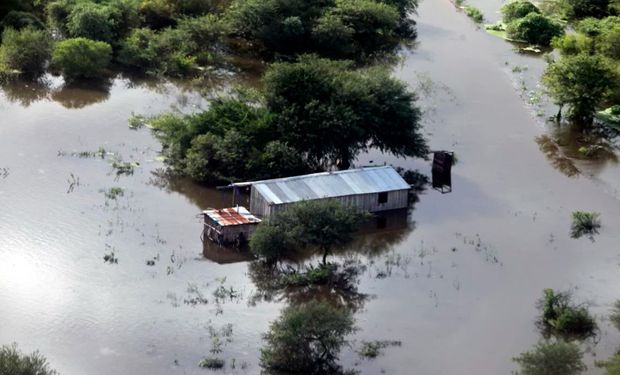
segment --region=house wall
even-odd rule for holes
[[[379,203],[379,193],[354,195],[331,198],[328,199],[334,199],[346,205],[350,205],[356,207],[361,211],[377,212],[404,208],[408,207],[408,198],[409,190],[398,190],[388,192],[388,198],[386,203]],[[250,203],[250,211],[255,215],[263,217],[267,217],[279,211],[287,209],[290,205],[296,203],[291,203],[276,205],[270,205],[267,201],[259,192],[252,188]]]

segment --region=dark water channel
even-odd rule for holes
[[[620,279],[617,226],[620,222],[618,165],[610,159],[596,162],[573,161],[579,173],[568,176],[540,148],[539,136],[555,133],[542,120],[553,108],[529,100],[545,63],[538,57],[516,54],[508,43],[483,33],[447,0],[424,0],[418,14],[419,43],[414,51],[406,51],[394,73],[418,89],[425,109],[425,129],[433,149],[454,149],[459,160],[453,171],[453,193],[443,195],[431,189],[423,194],[410,215],[388,230],[368,233],[338,257],[357,260],[366,266],[357,291],[364,295],[356,314],[359,331],[351,338],[355,346],[342,354],[343,365],[370,374],[508,374],[516,368],[510,359],[532,346],[540,337],[535,326],[535,302],[544,288],[573,289],[576,299],[589,302],[602,327],[598,343],[587,343],[589,374],[601,373],[592,364],[594,358],[606,358],[620,346],[620,336],[606,320],[610,306],[620,295],[616,286]],[[62,374],[203,374],[197,364],[213,346],[213,336],[220,337],[228,366],[224,373],[257,374],[261,335],[286,304],[286,297],[263,301],[252,270],[242,256],[211,251],[205,259],[200,236],[202,225],[198,213],[207,206],[227,206],[231,197],[182,180],[168,181],[155,171],[164,166],[158,156],[159,145],[146,129],[130,130],[126,119],[133,114],[154,114],[173,109],[190,113],[208,104],[199,93],[174,84],[118,79],[94,88],[80,87],[65,89],[52,78],[51,87],[14,83],[0,93],[0,343],[18,342],[24,350],[40,349]],[[570,213],[576,209],[600,211],[604,227],[594,241],[569,239]],[[373,360],[361,359],[354,350],[361,340],[401,340],[403,346],[386,349],[385,355]],[[430,173],[429,162],[397,159],[377,154],[360,156],[359,164],[389,162]],[[134,163],[133,175],[117,175],[111,164],[114,159]],[[496,0],[478,0],[491,19],[502,4]],[[123,187],[125,195],[107,199],[104,192],[113,187]],[[113,254],[119,263],[104,263],[103,256]],[[213,293],[221,287],[234,291],[223,296]],[[528,66],[524,72],[513,72],[515,66]]]

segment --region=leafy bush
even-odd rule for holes
[[[347,310],[333,307],[328,304],[311,301],[302,305],[289,307],[285,309],[279,319],[272,323],[269,332],[263,336],[267,344],[261,351],[261,365],[268,369],[280,371],[309,374],[335,373],[339,366],[337,365],[338,355],[342,346],[346,344],[345,336],[354,331],[354,322],[351,312]]]
[[[554,342],[542,342],[537,344],[532,351],[525,352],[514,359],[521,367],[520,375],[576,375],[581,373],[587,369],[582,360],[582,353],[577,345],[573,343],[560,341]]]
[[[484,16],[480,10],[470,5],[466,5],[468,6],[465,6],[464,10],[468,17],[469,17],[477,23],[482,23],[484,20]]]
[[[508,24],[506,30],[508,37],[518,40],[524,41],[528,43],[543,46],[549,46],[553,38],[563,34],[563,27],[549,18],[537,13],[530,13],[522,18],[515,20]]]
[[[104,42],[90,40],[85,38],[75,38],[61,41],[55,47],[52,54],[52,66],[63,74],[66,79],[93,78],[101,75],[108,66],[112,57],[112,49],[110,45]]]
[[[572,213],[571,237],[578,238],[584,235],[588,235],[591,236],[598,233],[599,228],[601,227],[600,218],[600,214],[592,212],[576,211]]]
[[[513,21],[524,17],[531,13],[541,13],[539,9],[532,2],[525,0],[515,0],[517,1],[512,1],[506,4],[501,8],[502,18],[503,22],[507,24]]]
[[[214,369],[221,369],[225,366],[225,362],[223,359],[217,358],[204,358],[199,362],[199,366],[203,368]]]
[[[155,40],[157,37],[154,31],[148,28],[139,28],[133,30],[127,38],[122,41],[117,58],[118,62],[126,66],[147,72],[152,69],[160,66],[161,61],[155,46]]]
[[[544,330],[549,333],[570,337],[574,336],[579,337],[585,337],[592,336],[597,329],[597,325],[594,319],[589,313],[586,307],[573,304],[569,293],[565,292],[556,292],[551,289],[545,289],[543,297],[539,300],[537,305],[541,313],[539,323]]]
[[[617,300],[614,304],[610,318],[611,321],[618,330],[620,330],[620,300]]]
[[[71,11],[68,17],[68,21],[66,26],[70,36],[75,38],[79,37],[111,43],[113,39],[115,26],[110,13],[107,7],[94,3],[88,2],[84,2],[76,5]]]
[[[10,28],[5,30],[2,36],[2,43],[0,47],[0,65],[3,64],[12,69],[15,69],[28,74],[38,74],[43,72],[46,63],[50,57],[51,53],[51,40],[47,32],[28,27],[20,31]]]
[[[16,344],[8,346],[6,345],[0,347],[0,374],[13,375],[57,375],[57,372],[51,369],[48,364],[46,358],[42,356],[39,352],[34,352],[28,355],[21,353]]]

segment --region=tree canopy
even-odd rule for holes
[[[278,319],[271,324],[269,332],[264,335],[266,345],[261,351],[261,365],[265,368],[273,370],[296,373],[315,374],[337,373],[339,369],[337,362],[340,350],[346,343],[345,336],[355,331],[354,320],[350,311],[342,308],[333,307],[326,303],[312,301],[300,305],[286,308]]]
[[[34,352],[30,354],[23,354],[18,348],[16,344],[11,345],[5,345],[0,347],[0,374],[15,375],[57,375],[58,373],[52,369],[50,367],[45,357],[38,352]]]

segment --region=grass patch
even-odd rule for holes
[[[375,358],[383,354],[383,349],[393,346],[401,346],[403,342],[395,340],[376,340],[374,341],[363,341],[361,346],[358,352],[359,355],[366,358]]]
[[[576,211],[572,213],[571,236],[573,238],[579,238],[587,234],[591,239],[593,235],[598,234],[601,226],[600,215],[599,213],[591,212],[580,211]]]
[[[123,175],[130,176],[128,175],[133,175],[134,171],[135,168],[139,166],[139,163],[135,162],[126,162],[117,160],[113,162],[112,167],[116,172],[117,177],[118,176]]]
[[[225,360],[218,358],[214,358],[209,357],[202,359],[199,363],[199,367],[215,370],[224,368],[225,364]]]
[[[482,12],[478,9],[477,8],[470,5],[465,5],[464,10],[467,16],[477,23],[482,23],[484,20],[484,16]]]
[[[570,292],[558,292],[551,289],[545,289],[543,297],[539,300],[537,305],[541,313],[538,323],[544,334],[561,336],[567,338],[585,338],[593,336],[597,329],[597,325],[594,319],[584,305],[579,305],[572,303]]]
[[[124,195],[124,189],[120,187],[113,187],[111,188],[103,191],[104,194],[106,199],[115,200],[119,197],[125,196]]]

